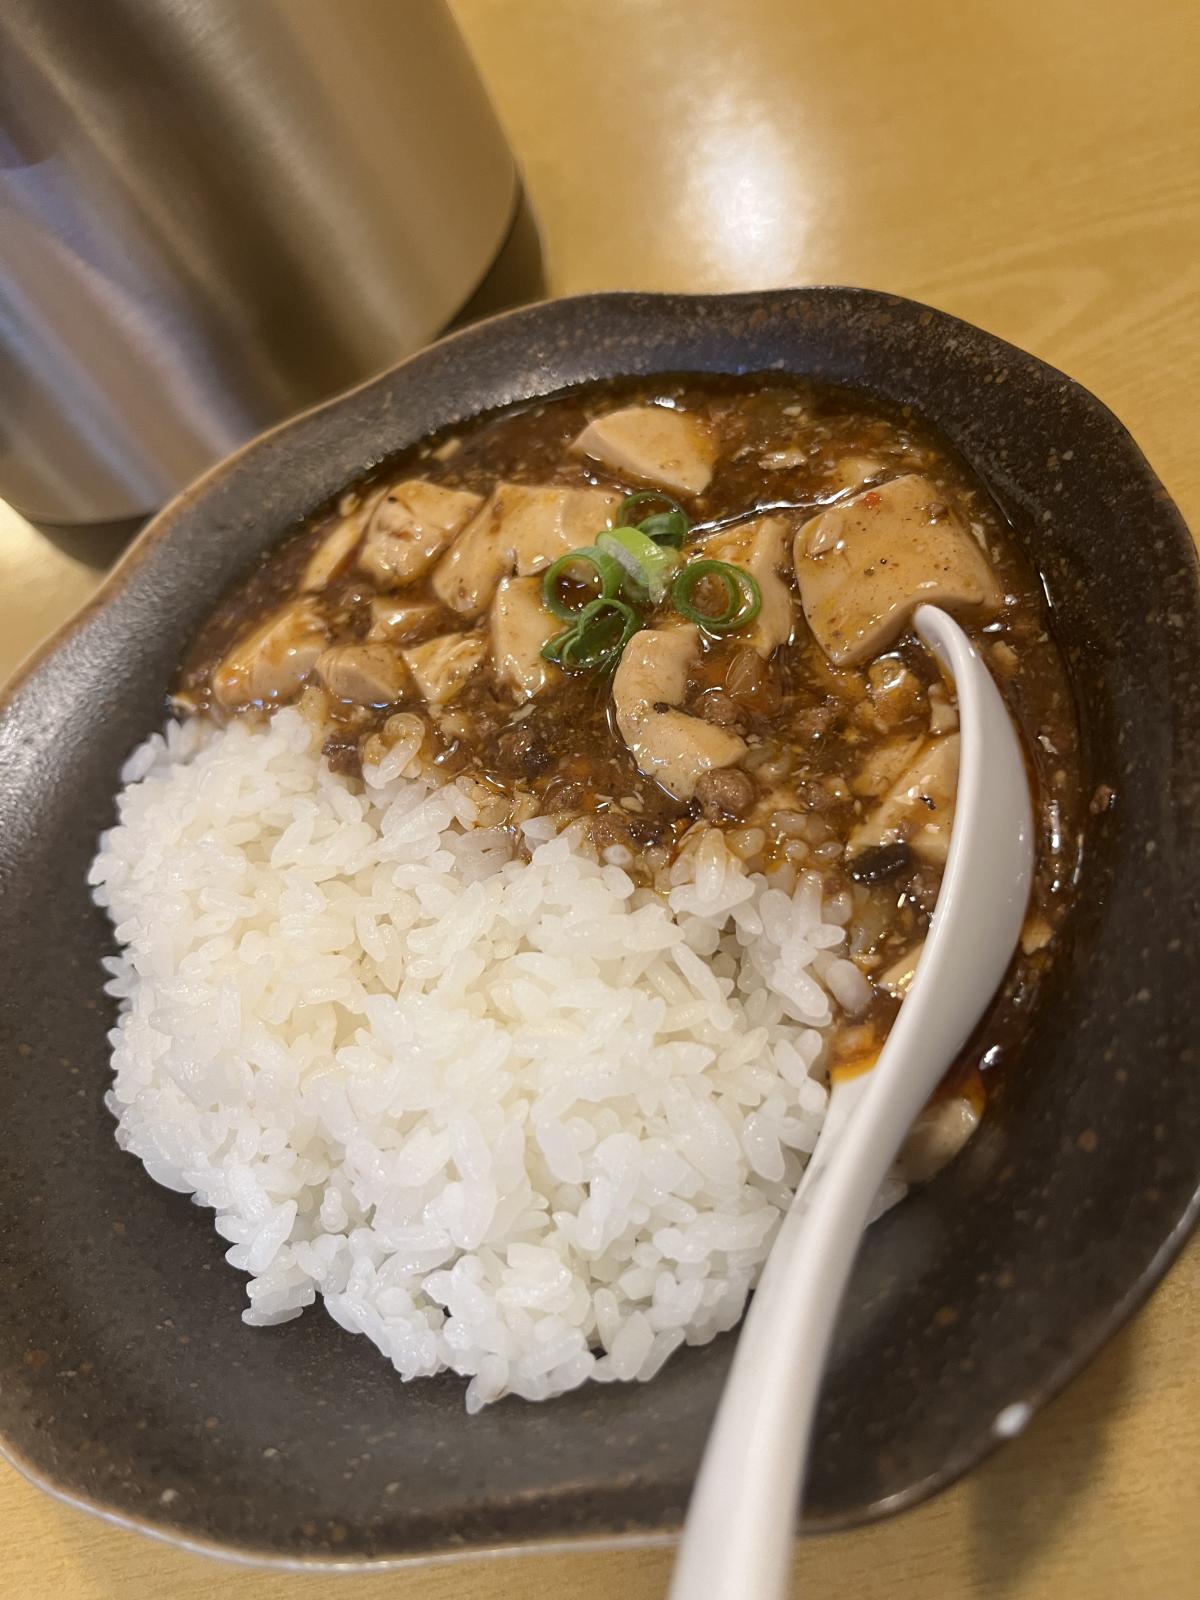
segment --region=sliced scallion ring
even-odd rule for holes
[[[705,559],[690,563],[677,573],[671,585],[671,598],[676,610],[689,622],[701,626],[712,634],[737,631],[749,625],[758,615],[761,608],[761,590],[752,575],[743,568],[719,560]],[[725,595],[725,603],[719,612],[709,612],[692,603],[692,598],[699,586],[710,581],[721,585]]]
[[[680,566],[681,558],[677,551],[660,545],[638,528],[623,526],[601,533],[597,539],[597,547],[620,563],[627,578],[626,590],[632,590],[632,599],[646,599],[655,606],[665,597],[672,577]]]
[[[616,597],[620,590],[624,573],[621,563],[595,546],[574,549],[557,559],[543,574],[543,601],[548,610],[560,620],[571,621],[578,618],[588,602],[583,605],[569,605],[562,598],[559,587],[563,578],[571,575],[571,569],[578,566],[591,567],[591,574],[585,573],[580,581],[585,583],[594,578],[596,590],[591,599],[611,599]]]
[[[640,621],[633,608],[621,600],[604,598],[591,601],[581,612],[572,638],[562,649],[561,664],[569,670],[579,670],[609,666],[617,661],[629,640],[640,628]]]
[[[640,529],[660,545],[678,549],[684,545],[691,525],[682,510],[673,510],[648,516],[638,525]]]
[[[626,497],[618,509],[617,517],[619,525],[635,525],[656,543],[678,549],[682,547],[690,530],[690,522],[686,514],[676,501],[661,491],[648,490],[637,492]]]
[[[540,652],[542,658],[555,664],[560,664],[562,650],[568,640],[573,636],[575,631],[574,627],[569,627],[546,641]]]
[[[593,670],[615,665],[629,640],[640,627],[640,620],[632,607],[619,599],[598,598],[585,605],[576,615],[574,625],[547,642],[542,651],[542,656],[569,671]]]

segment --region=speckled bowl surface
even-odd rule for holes
[[[732,1337],[676,1356],[650,1386],[592,1386],[541,1406],[510,1399],[470,1419],[453,1376],[403,1385],[367,1340],[344,1333],[318,1309],[271,1331],[242,1325],[243,1277],[226,1266],[208,1213],[156,1185],[116,1146],[103,1100],[112,1009],[100,985],[110,931],[83,882],[99,832],[111,822],[121,760],[163,717],[163,695],[182,647],[229,579],[342,485],[425,433],[494,406],[608,375],[777,368],[862,387],[919,409],[957,445],[1009,513],[1044,576],[1080,706],[1088,790],[1107,784],[1114,799],[1093,817],[1072,936],[1024,1050],[978,1135],[954,1164],[871,1229],[843,1312],[822,1407],[804,1524],[827,1530],[911,1504],[962,1473],[1013,1423],[1056,1391],[1143,1299],[1178,1249],[1196,1212],[1200,1179],[1200,1078],[1195,1053],[1200,935],[1200,610],[1194,549],[1180,517],[1126,431],[1099,401],[1058,372],[982,331],[910,302],[863,291],[817,288],[723,297],[601,295],[534,306],[471,328],[245,448],[168,507],[143,534],[89,609],[40,655],[11,691],[0,724],[0,1127],[0,1437],[15,1463],[65,1496],[153,1531],[249,1558],[366,1563],[525,1541],[658,1536],[678,1524],[732,1348]]]

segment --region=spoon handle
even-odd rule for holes
[[[957,624],[936,608],[920,607],[916,627],[956,682],[962,738],[956,810],[949,856],[926,944],[909,992],[867,1085],[825,1167],[783,1221],[745,1321],[688,1512],[669,1600],[776,1600],[785,1593],[796,1511],[830,1338],[872,1204],[914,1118],[969,1036],[1004,975],[1024,917],[1032,877],[1033,821],[1023,755],[1003,701],[978,653]]]

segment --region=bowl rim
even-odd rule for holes
[[[774,305],[838,296],[860,304],[918,314],[943,331],[959,330],[1070,390],[1114,429],[1127,455],[1173,520],[1181,557],[1189,561],[1193,592],[1200,599],[1200,553],[1185,520],[1127,427],[1101,398],[1058,368],[985,328],[912,298],[875,289],[824,283],[726,292],[607,290],[544,298],[498,312],[444,335],[361,381],[265,429],[216,462],[177,494],[140,529],[85,602],[27,655],[0,688],[0,715],[4,714],[38,673],[119,596],[154,550],[170,536],[179,517],[275,441],[376,388],[383,389],[432,352],[489,337],[494,329],[567,307],[581,312],[639,302],[669,313],[705,305]],[[487,1542],[379,1557],[340,1557],[315,1553],[289,1555],[254,1545],[202,1538],[57,1483],[0,1434],[0,1456],[26,1480],[61,1503],[175,1547],[250,1568],[302,1572],[380,1572],[450,1565],[487,1557],[600,1552],[623,1549],[668,1548],[677,1542],[679,1528],[632,1529],[540,1539]],[[809,1519],[804,1532],[817,1534],[870,1524],[916,1505],[954,1484],[1017,1432],[1095,1358],[1100,1349],[1141,1308],[1177,1258],[1200,1219],[1200,1171],[1193,1195],[1138,1276],[1065,1356],[1044,1368],[1038,1383],[1029,1387],[1019,1427],[980,1431],[935,1470],[896,1493],[865,1505],[851,1516]],[[550,395],[572,386],[558,384],[536,392]]]

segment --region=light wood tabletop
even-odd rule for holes
[[[1200,528],[1200,458],[1196,430],[1200,363],[1200,12],[1186,0],[1145,0],[1137,7],[1087,0],[847,1],[822,7],[789,0],[452,0],[516,150],[542,231],[550,293],[619,287],[723,290],[819,281],[877,286],[927,301],[989,328],[1071,373],[1106,401],[1130,427],[1194,528]],[[867,1531],[803,1542],[796,1555],[795,1593],[877,1600],[1179,1600],[1200,1593],[1200,1246],[1194,1244],[1140,1316],[1025,1434],[933,1504]],[[116,1600],[116,1596],[300,1600],[331,1592],[341,1579],[223,1568],[63,1509],[0,1467],[0,1593],[28,1600]],[[670,1556],[644,1552],[485,1559],[343,1581],[359,1600],[650,1600],[664,1594]],[[113,547],[86,537],[47,539],[10,514],[0,524],[0,676],[91,592]]]

